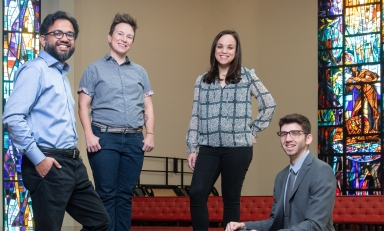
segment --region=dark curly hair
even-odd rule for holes
[[[235,84],[241,81],[241,62],[242,58],[241,51],[241,47],[240,40],[238,35],[235,31],[229,30],[224,30],[219,33],[215,38],[212,44],[210,58],[210,64],[211,66],[209,71],[205,75],[203,80],[204,82],[209,84],[214,83],[218,75],[218,64],[215,56],[215,52],[218,40],[223,36],[227,34],[232,35],[236,42],[236,51],[235,56],[233,60],[230,64],[230,65],[226,78],[226,82],[231,84]]]
[[[48,14],[43,21],[43,22],[40,26],[40,27],[39,31],[40,35],[44,35],[49,32],[48,31],[49,27],[53,25],[57,19],[65,19],[71,22],[72,26],[73,26],[75,35],[75,39],[77,39],[79,32],[79,27],[75,18],[69,16],[66,12],[62,11],[58,11],[52,14]]]

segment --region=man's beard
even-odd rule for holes
[[[67,60],[71,57],[75,50],[75,47],[73,46],[70,48],[68,52],[64,53],[59,53],[56,48],[56,44],[52,45],[48,43],[48,41],[46,42],[45,51],[48,53],[56,59],[61,62],[63,62]]]

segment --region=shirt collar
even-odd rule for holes
[[[60,72],[64,73],[68,73],[70,70],[70,65],[66,63],[64,65],[59,61],[52,56],[50,54],[43,50],[40,50],[39,54],[39,58],[40,57],[46,62],[49,67],[53,66],[60,70]]]
[[[299,170],[300,170],[303,163],[305,159],[309,153],[309,150],[307,150],[304,155],[300,157],[297,161],[293,167],[290,163],[290,169],[294,169],[292,170],[297,174]]]
[[[110,59],[115,61],[115,59],[108,53],[106,53],[106,55],[104,57],[105,60],[110,60]],[[130,64],[131,63],[130,59],[126,56],[126,59],[124,63],[122,64]]]

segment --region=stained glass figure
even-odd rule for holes
[[[381,30],[384,24],[383,17],[383,0],[318,0],[318,116],[318,154],[319,158],[331,165],[334,171],[337,181],[338,195],[384,195],[383,160],[381,152],[384,136],[383,121],[382,79],[383,72],[382,68],[384,32]]]

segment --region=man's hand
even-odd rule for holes
[[[234,231],[240,229],[244,229],[246,228],[244,223],[242,222],[229,222],[226,227],[225,231]]]
[[[55,159],[50,157],[46,157],[45,159],[35,166],[36,171],[38,172],[40,176],[44,178],[49,171],[52,167],[52,165],[55,165],[55,167],[60,168],[61,168],[61,166]]]
[[[96,152],[100,150],[101,148],[100,143],[99,145],[99,140],[100,138],[96,136],[92,133],[92,134],[85,135],[86,141],[87,151],[90,152]]]
[[[192,153],[188,154],[187,163],[187,165],[193,172],[194,170],[197,157],[197,154],[195,153]]]
[[[143,141],[142,141],[144,144],[142,150],[145,152],[149,152],[153,150],[154,148],[154,135],[152,134],[147,134]]]

